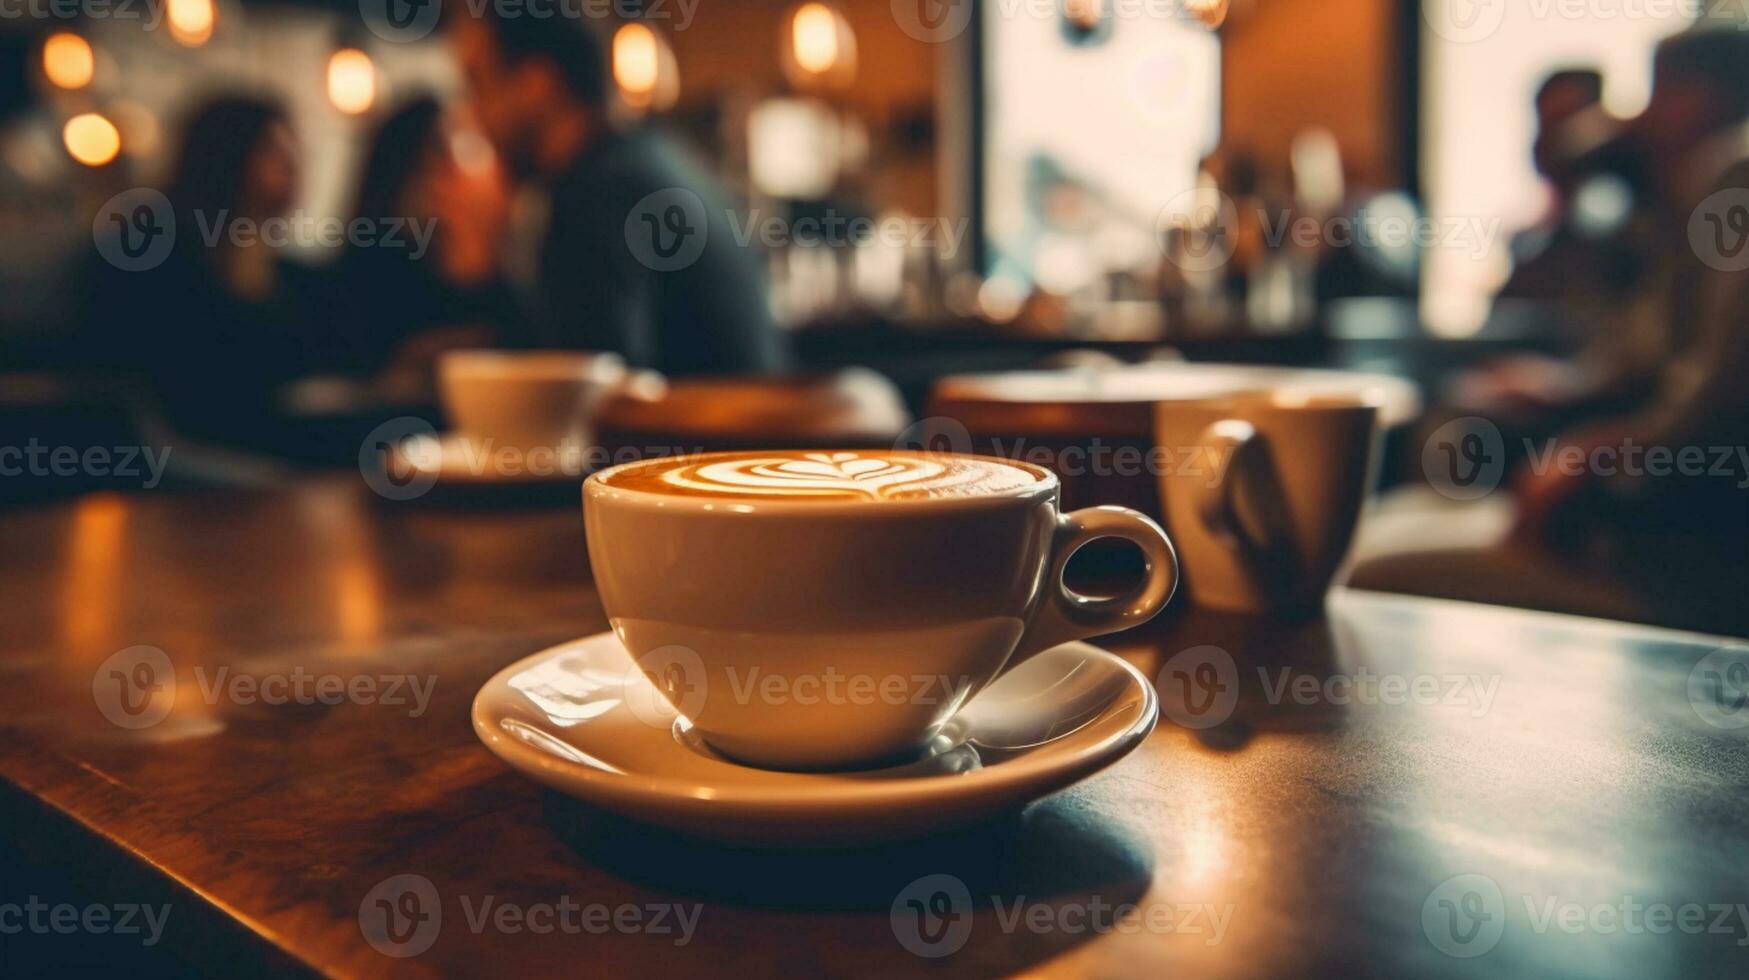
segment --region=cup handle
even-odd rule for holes
[[[1097,506],[1059,516],[1053,537],[1044,590],[1036,610],[1009,663],[1009,668],[1030,656],[1064,643],[1099,635],[1142,624],[1155,616],[1172,597],[1179,581],[1179,568],[1174,548],[1162,528],[1150,518],[1132,509],[1114,506]],[[1062,578],[1068,561],[1083,544],[1106,537],[1127,540],[1142,550],[1146,563],[1146,576],[1127,593],[1107,598],[1093,598],[1070,591]]]
[[[1250,422],[1225,418],[1206,427],[1197,442],[1225,460],[1214,481],[1197,489],[1194,510],[1207,532],[1227,543],[1245,570],[1266,587],[1276,588],[1285,571],[1282,558],[1286,524],[1277,481],[1252,480],[1253,484],[1266,483],[1259,490],[1264,527],[1253,533],[1237,515],[1237,494],[1245,473],[1263,473],[1270,463],[1263,437]]]

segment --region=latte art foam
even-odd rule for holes
[[[773,452],[721,453],[652,461],[611,471],[598,478],[609,487],[687,496],[709,496],[744,499],[915,500],[1000,495],[1035,485],[1045,478],[1031,469],[979,457],[945,454],[880,451],[838,451],[832,452],[786,453]]]

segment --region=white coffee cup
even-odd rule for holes
[[[1057,477],[1040,467],[1003,460],[983,462],[1020,471],[1024,485],[927,499],[778,499],[732,493],[681,495],[625,486],[635,468],[664,465],[660,460],[609,468],[584,482],[584,506],[589,554],[597,588],[612,628],[667,702],[648,720],[665,725],[677,710],[704,741],[724,755],[761,767],[803,770],[851,768],[893,759],[924,746],[961,706],[1005,670],[1052,646],[1144,623],[1166,604],[1176,587],[1178,563],[1160,526],[1137,512],[1109,506],[1059,514]],[[686,457],[699,471],[724,460],[797,470],[804,488],[851,486],[880,466],[923,470],[943,454],[883,451],[720,453]],[[1068,591],[1062,579],[1065,562],[1087,540],[1125,538],[1139,547],[1149,563],[1145,577],[1123,595],[1095,599]]]
[[[590,422],[603,401],[626,384],[630,375],[624,361],[617,354],[562,351],[461,350],[444,353],[438,363],[439,388],[444,410],[456,432],[470,442],[524,450],[582,448],[590,437]]]
[[[1253,612],[1313,610],[1321,606],[1323,596],[1348,550],[1361,510],[1376,482],[1378,407],[1357,398],[1285,390],[1242,394],[1203,400],[1161,403],[1156,409],[1156,442],[1165,464],[1159,482],[1166,522],[1183,557],[1187,586],[1197,604],[1218,609]]]

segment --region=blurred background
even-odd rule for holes
[[[841,0],[795,4],[768,0],[16,0],[0,19],[0,446],[176,446],[167,485],[268,483],[289,467],[357,466],[361,441],[386,419],[416,417],[444,426],[434,367],[446,349],[488,347],[606,349],[661,375],[843,380],[888,391],[902,421],[930,415],[944,378],[1030,369],[1084,372],[1194,362],[1360,370],[1403,379],[1423,396],[1396,427],[1386,484],[1417,477],[1422,435],[1453,419],[1487,418],[1513,447],[1602,419],[1663,414],[1647,436],[1703,447],[1742,445],[1742,399],[1719,395],[1747,328],[1736,305],[1749,200],[1714,195],[1749,148],[1740,138],[1749,98],[1742,11],[1734,4],[1511,4],[1496,0]],[[9,470],[0,501],[17,504],[142,481],[46,463]],[[748,402],[711,388],[689,414]],[[1726,420],[1703,438],[1693,419]]]

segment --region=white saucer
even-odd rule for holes
[[[1113,763],[1140,744],[1156,725],[1157,694],[1140,672],[1115,656],[1084,643],[1070,643],[1042,653],[998,680],[951,720],[924,759],[883,769],[830,773],[794,773],[758,769],[728,761],[711,751],[652,689],[615,635],[603,633],[565,643],[522,660],[495,675],[477,694],[471,711],[476,733],[496,756],[540,783],[610,811],[698,836],[748,842],[831,845],[910,837],[960,827],[1059,790]],[[653,723],[653,703],[668,712],[669,724]]]
[[[395,444],[384,458],[384,465],[397,475],[430,476],[445,484],[480,484],[579,483],[586,474],[587,452],[582,446],[541,447],[525,450],[496,444],[488,440],[471,441],[457,433],[446,433],[440,436],[416,436]]]

